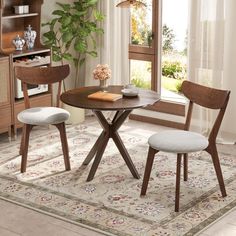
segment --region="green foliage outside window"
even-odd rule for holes
[[[162,75],[170,78],[179,79],[186,79],[186,65],[184,65],[179,61],[163,61],[162,64]]]

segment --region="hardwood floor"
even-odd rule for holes
[[[72,224],[66,222],[44,214],[3,200],[0,200],[0,207],[1,211],[0,218],[0,236],[40,236],[44,235],[53,236],[96,236],[103,235],[84,228],[76,225]]]

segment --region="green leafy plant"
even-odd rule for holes
[[[161,87],[166,89],[166,90],[179,93],[181,89],[181,87],[183,80],[178,80],[171,78],[163,76],[162,75],[161,82]]]
[[[131,82],[133,84],[137,87],[139,88],[150,89],[151,88],[150,83],[149,81],[146,81],[142,79],[136,78],[137,79],[132,79]]]
[[[186,66],[181,64],[181,62],[177,61],[163,61],[162,66],[162,75],[168,77],[176,79],[185,79],[186,75]]]
[[[56,3],[59,9],[52,12],[53,18],[48,22],[42,24],[43,26],[47,26],[49,30],[43,34],[44,38],[44,44],[52,49],[52,57],[53,61],[58,62],[60,61],[63,64],[65,60],[68,61],[73,61],[76,71],[75,79],[74,83],[74,87],[78,87],[79,73],[79,69],[81,65],[85,62],[85,58],[86,54],[90,55],[93,57],[97,57],[97,45],[95,37],[99,34],[103,34],[103,29],[98,26],[98,23],[104,20],[104,15],[98,11],[96,7],[98,0],[78,0],[70,4]],[[64,91],[66,89],[64,83]]]

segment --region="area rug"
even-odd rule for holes
[[[216,177],[211,160],[207,153],[197,153],[190,155],[189,166],[189,178],[188,182],[181,181],[180,212],[175,214],[174,210],[176,157],[172,154],[162,153],[158,154],[155,160],[146,196],[140,198],[140,194],[148,147],[147,138],[157,130],[145,129],[143,123],[126,122],[120,130],[120,134],[141,177],[139,180],[133,178],[113,142],[110,140],[94,179],[90,182],[85,182],[91,166],[82,166],[83,161],[96,140],[101,130],[95,121],[74,126],[67,126],[67,133],[70,151],[72,171],[64,171],[64,164],[60,142],[57,130],[53,129],[36,129],[31,135],[27,168],[27,172],[23,174],[19,173],[20,165],[20,158],[18,154],[20,138],[10,143],[2,141],[0,145],[0,197],[55,216],[74,223],[98,229],[107,235],[157,236],[168,235],[194,235],[235,206],[236,206],[236,163],[235,156],[236,150],[235,146],[219,146],[222,168],[228,195],[225,199],[221,197]]]

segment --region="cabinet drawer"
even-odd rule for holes
[[[8,126],[10,126],[12,122],[10,121],[12,121],[11,116],[11,107],[9,106],[3,106],[5,107],[1,107],[0,110],[0,117],[1,121],[0,124],[0,128]]]

